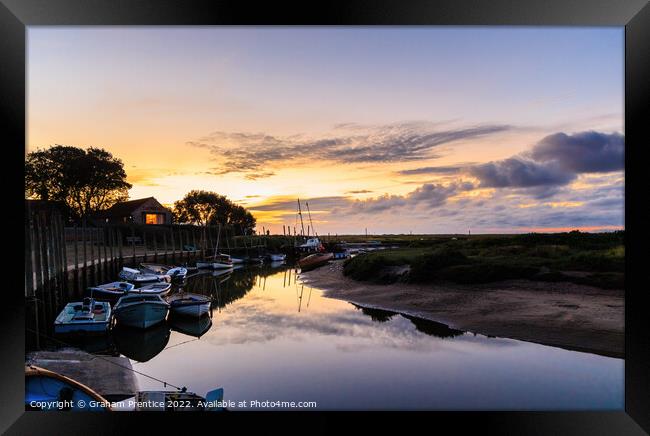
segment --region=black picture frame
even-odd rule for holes
[[[35,25],[358,25],[448,25],[625,26],[626,44],[625,55],[626,212],[626,315],[625,412],[452,412],[352,414],[346,413],[240,413],[184,415],[139,414],[124,413],[111,415],[58,413],[24,413],[24,299],[22,274],[5,274],[5,291],[0,319],[3,357],[0,361],[3,391],[0,412],[0,430],[12,434],[64,433],[115,433],[131,428],[143,429],[156,424],[168,430],[195,431],[205,425],[208,431],[238,429],[258,425],[267,430],[332,431],[349,428],[340,421],[350,419],[366,431],[406,429],[410,422],[432,429],[450,428],[455,432],[471,429],[506,434],[642,434],[650,431],[650,316],[646,315],[648,298],[644,284],[645,229],[649,222],[644,179],[644,148],[648,148],[647,129],[650,75],[650,7],[646,0],[525,0],[517,0],[373,1],[350,0],[295,4],[268,2],[256,4],[241,1],[165,0],[0,0],[0,108],[3,122],[4,170],[16,184],[15,189],[4,188],[7,205],[6,250],[18,251],[8,234],[11,228],[24,228],[20,214],[9,210],[24,204],[23,175],[20,159],[24,160],[26,67],[25,62],[26,26]]]

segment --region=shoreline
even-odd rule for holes
[[[583,352],[624,359],[624,290],[607,290],[564,282],[539,282],[523,280],[512,280],[471,286],[454,284],[429,284],[421,285],[398,283],[388,285],[357,281],[344,276],[342,272],[342,261],[337,261],[299,275],[304,284],[323,290],[326,297],[339,299],[361,306],[397,312],[446,324],[451,328],[489,336],[503,337]]]

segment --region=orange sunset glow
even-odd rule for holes
[[[132,199],[152,196],[169,206],[193,189],[218,192],[250,210],[261,227],[277,233],[296,225],[296,199],[308,202],[314,226],[319,234],[404,233],[496,233],[618,230],[624,227],[623,32],[619,29],[549,29],[543,34],[524,28],[483,29],[307,28],[67,28],[31,27],[28,31],[28,103],[27,152],[59,144],[106,149],[123,161]]]

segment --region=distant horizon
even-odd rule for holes
[[[27,30],[27,152],[57,144],[106,149],[124,162],[131,199],[153,196],[168,206],[193,189],[214,191],[251,210],[259,227],[281,235],[283,226],[296,226],[296,200],[308,201],[318,234],[355,235],[358,229],[375,229],[374,235],[434,235],[494,234],[549,233],[577,230],[597,233],[624,230],[624,27],[476,27],[472,26],[416,27],[156,27],[60,27],[30,26]]]

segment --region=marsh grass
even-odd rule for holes
[[[410,238],[387,238],[382,242],[400,246],[400,248],[366,253],[347,260],[344,265],[344,274],[354,279],[388,283],[399,280],[417,283],[448,281],[465,284],[490,282],[513,279],[525,279],[543,281],[566,281],[606,288],[622,289],[624,282],[625,253],[624,244],[624,231],[611,233],[595,234],[575,232],[558,234],[490,235],[469,237],[441,236]],[[408,266],[409,273],[398,277],[391,276],[390,271],[400,266]]]

